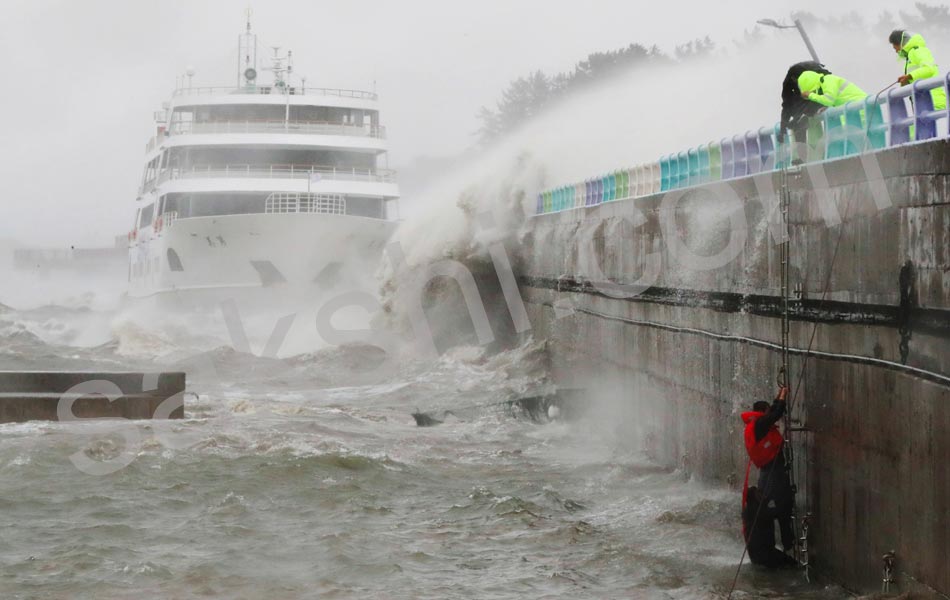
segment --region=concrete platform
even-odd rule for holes
[[[0,423],[26,422],[39,420],[54,421],[99,418],[122,418],[136,420],[184,418],[184,394],[186,382],[185,373],[92,373],[70,372],[0,372]]]

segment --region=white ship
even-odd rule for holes
[[[292,55],[274,47],[266,69],[258,69],[258,44],[249,24],[239,39],[237,85],[226,87],[193,87],[191,68],[171,98],[155,116],[157,132],[147,145],[145,164],[133,229],[129,233],[129,294],[132,298],[292,286],[332,287],[352,275],[363,280],[376,269],[384,245],[394,227],[399,193],[393,172],[378,167],[387,152],[385,130],[380,124],[378,97],[373,92],[312,87],[293,72]]]

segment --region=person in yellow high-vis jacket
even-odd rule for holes
[[[896,30],[891,33],[889,40],[898,55],[899,59],[904,62],[904,74],[897,80],[901,85],[905,86],[917,81],[939,76],[939,69],[931,52],[928,48],[923,37],[904,30]],[[941,110],[947,108],[947,97],[943,86],[931,90],[931,95],[935,109]]]
[[[798,85],[803,98],[827,107],[842,106],[852,102],[864,100],[869,95],[854,84],[838,76],[831,74],[823,74],[813,71],[805,71],[799,76]]]

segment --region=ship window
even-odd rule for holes
[[[139,227],[143,228],[151,224],[155,205],[151,204],[141,210],[141,215]]]
[[[184,270],[181,260],[177,252],[173,248],[168,248],[166,254],[170,270],[174,272],[183,272]]]
[[[385,217],[384,201],[380,198],[347,196],[346,214],[354,216],[360,216],[380,219]]]
[[[236,148],[193,147],[186,153],[175,148],[169,162],[173,171],[180,169],[185,171],[232,168],[236,170],[252,168],[288,168],[293,164],[296,168],[327,167],[367,169],[375,168],[376,158],[369,153],[289,148],[271,149],[247,147]]]
[[[189,215],[191,217],[206,217],[264,213],[266,195],[258,194],[229,194],[197,194],[191,197]]]
[[[169,195],[164,197],[164,207],[163,214],[171,212],[177,212],[180,218],[186,216],[183,212],[180,207],[181,201],[180,203],[181,198],[176,195]]]

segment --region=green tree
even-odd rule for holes
[[[919,2],[914,4],[918,14],[914,15],[900,10],[899,14],[904,28],[915,30],[924,30],[938,32],[946,32],[950,25],[950,8],[944,5],[931,5]]]
[[[707,37],[691,41],[686,44],[676,46],[675,55],[678,60],[683,61],[709,55],[715,50],[715,44],[708,35]]]

